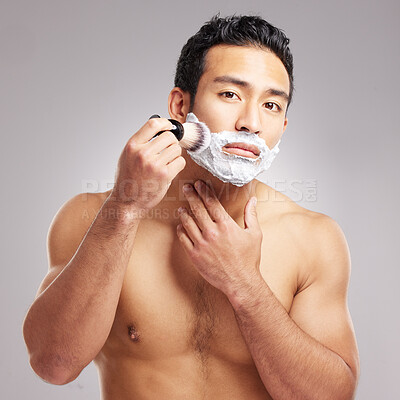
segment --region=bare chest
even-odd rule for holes
[[[231,362],[243,364],[252,364],[251,356],[239,330],[231,304],[222,292],[213,287],[200,276],[182,249],[173,229],[161,226],[157,227],[144,226],[138,230],[134,247],[126,273],[113,327],[106,345],[115,355],[119,352],[131,355],[137,359],[152,360],[193,354],[202,359],[212,356]],[[283,306],[289,311],[293,298],[293,289],[295,285],[295,252],[281,251],[277,246],[280,241],[278,236],[263,239],[271,241],[270,245],[263,246],[261,266],[263,277]]]

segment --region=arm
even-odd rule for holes
[[[255,206],[249,200],[245,209],[245,229],[240,228],[226,212],[214,194],[203,185],[203,190],[200,186],[186,194],[193,214],[181,212],[182,225],[177,228],[178,237],[197,270],[208,282],[226,294],[233,307],[239,327],[251,353],[261,378],[266,388],[275,400],[300,399],[351,399],[354,395],[358,374],[358,357],[355,339],[346,303],[347,287],[349,278],[350,260],[346,241],[339,227],[330,218],[323,216],[314,228],[313,236],[306,236],[315,251],[314,263],[305,285],[296,294],[289,314],[275,297],[260,273],[262,234],[257,218]]]
[[[80,246],[78,241],[85,233],[85,218],[81,217],[87,214],[90,205],[93,201],[84,202],[82,194],[65,204],[57,214],[49,230],[48,241],[49,271],[39,289],[37,297],[28,312],[24,322],[24,336],[29,353],[31,365],[37,374],[50,383],[63,384],[75,379],[81,371],[96,355],[104,344],[112,325],[126,267],[139,221],[128,216],[118,203],[107,199],[84,238]],[[113,214],[125,216],[117,218],[108,218]]]
[[[89,196],[90,202],[84,203],[81,196],[74,198],[59,211],[50,228],[48,238],[49,271],[38,291],[38,295],[29,310],[24,322],[23,331],[32,367],[38,375],[50,383],[65,384],[76,378],[85,366],[94,358],[104,345],[112,326],[125,273],[131,253],[140,218],[150,209],[159,203],[164,196],[172,180],[185,164],[177,138],[170,132],[165,132],[150,142],[151,138],[159,131],[171,128],[171,123],[164,119],[151,119],[127,143],[120,157],[114,188],[90,225],[85,218],[93,207],[99,211],[100,205],[93,203],[93,197]]]
[[[241,332],[247,343],[264,385],[274,399],[353,399],[358,377],[358,357],[355,339],[346,299],[350,268],[350,259],[346,241],[342,232],[335,222],[327,217],[321,217],[320,225],[319,253],[316,260],[317,264],[313,270],[306,288],[298,293],[295,297],[289,314],[275,297],[265,281],[258,275],[244,285],[230,298]]]

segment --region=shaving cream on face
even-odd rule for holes
[[[211,141],[209,146],[200,152],[195,152],[187,151],[191,158],[199,165],[207,170],[223,182],[232,184],[240,187],[248,183],[261,173],[269,168],[279,150],[280,139],[271,151],[266,144],[265,140],[253,133],[249,133],[244,131],[236,132],[223,131],[218,133],[211,133]],[[252,158],[224,152],[223,147],[228,144],[239,142],[257,146],[260,152],[257,158]],[[189,113],[186,118],[186,122],[199,122],[197,118],[193,113]]]

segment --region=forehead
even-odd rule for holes
[[[234,76],[243,80],[248,81],[257,87],[276,87],[289,93],[289,86],[290,86],[288,74],[281,60],[273,53],[267,49],[250,46],[222,45],[217,45],[210,48],[205,57],[205,67],[199,82],[199,86],[206,86],[212,83],[216,77],[225,75]]]

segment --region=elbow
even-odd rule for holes
[[[354,400],[355,398],[356,390],[358,382],[358,371],[354,372],[349,366],[347,371],[348,375],[345,381],[340,385],[342,389],[342,393],[339,397],[338,395],[338,400]]]
[[[32,369],[42,380],[48,383],[56,385],[64,385],[73,381],[79,376],[81,370],[76,371],[69,367],[73,364],[57,353],[56,349],[51,349],[49,345],[44,343],[43,338],[38,338],[38,335],[33,334],[34,330],[30,320],[26,316],[23,326],[23,336],[29,356],[29,362]]]
[[[356,391],[356,387],[355,386],[351,386],[345,391],[344,395],[339,398],[341,400],[354,400],[355,398]]]
[[[312,396],[310,397],[311,393],[307,393],[304,399],[308,399],[311,398],[317,400],[354,400],[358,381],[358,372],[352,370],[347,364],[345,373],[342,373],[340,376],[336,375],[336,377],[332,376],[330,380],[326,382],[328,384],[319,387],[324,389],[321,393],[316,390],[312,390]]]
[[[347,392],[345,398],[344,396],[344,400],[354,400],[355,398],[360,373],[360,369],[359,362],[357,359],[356,361],[352,366],[346,363],[347,367],[348,367],[347,371],[348,375],[347,383],[346,388],[347,386]]]
[[[64,385],[69,383],[75,380],[79,375],[81,371],[75,372],[63,365],[64,364],[59,356],[52,355],[54,356],[36,356],[38,357],[30,356],[30,363],[31,367],[36,374],[44,381],[50,384],[57,385]]]
[[[357,386],[357,378],[353,376],[351,382],[352,383],[349,383],[347,394],[344,398],[346,400],[354,400],[355,398]]]

